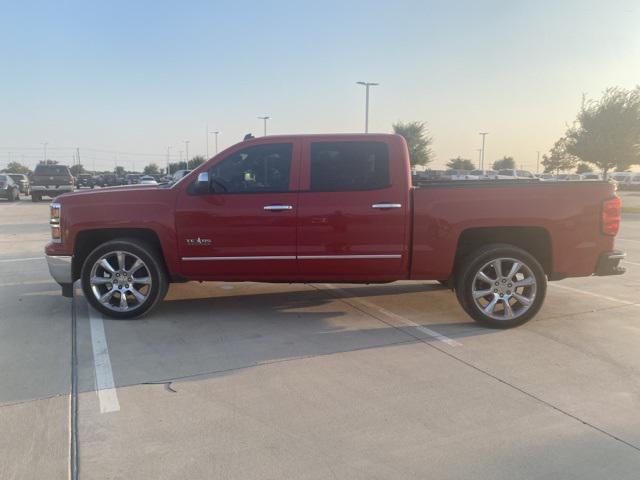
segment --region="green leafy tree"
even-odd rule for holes
[[[640,163],[640,86],[632,90],[628,90],[620,88],[610,88],[606,90],[600,100],[587,100],[583,98],[582,106],[573,125],[567,132],[567,151],[584,162],[594,165],[601,169],[605,178],[609,169],[626,170],[632,165]]]
[[[450,159],[450,161],[446,164],[447,168],[454,170],[474,170],[475,166],[471,160],[462,158],[460,156]]]
[[[576,173],[579,174],[589,173],[593,172],[593,171],[592,167],[585,163],[582,162],[577,164]]]
[[[27,174],[31,173],[31,170],[27,167],[23,165],[18,162],[10,162],[4,170],[4,172],[8,173],[23,174]]]
[[[433,143],[433,139],[430,135],[424,122],[414,121],[412,122],[400,122],[393,124],[394,133],[398,134],[404,137],[407,143],[408,147],[411,165],[428,165],[433,159],[433,153],[430,147]]]
[[[202,156],[196,156],[194,157],[188,161],[187,166],[188,164],[188,169],[194,169],[201,165],[205,162],[205,158]]]
[[[545,173],[558,173],[561,171],[565,171],[573,169],[576,166],[577,158],[568,152],[567,145],[567,139],[564,137],[556,141],[548,154],[543,155],[542,165],[543,165]]]
[[[493,164],[493,170],[511,169],[515,169],[516,167],[516,163],[513,157],[508,156],[504,156],[502,159],[496,160]]]
[[[144,174],[149,175],[156,175],[160,173],[160,171],[158,165],[154,163],[150,163],[150,164],[144,167],[143,172]]]
[[[118,176],[124,176],[125,174],[125,168],[122,166],[116,166],[114,169],[114,173]]]
[[[85,172],[85,170],[82,164],[73,164],[69,169],[71,173],[74,177],[76,177],[80,174]]]
[[[187,162],[183,161],[178,162],[170,163],[169,166],[170,173],[172,174],[178,171],[179,170],[183,170],[188,169],[187,166]]]

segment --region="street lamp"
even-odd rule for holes
[[[185,140],[184,143],[185,143],[186,157],[186,161],[188,165],[189,157],[189,151],[188,149],[190,141],[189,140]]]
[[[271,119],[272,118],[268,115],[263,115],[265,116],[259,116],[256,118],[263,120],[264,124],[263,123],[263,128],[264,136],[268,135],[267,134],[267,120]]]
[[[45,162],[46,164],[47,156],[47,148],[48,142],[44,142],[43,144],[42,142],[43,148],[43,159]]]
[[[380,84],[373,82],[367,82],[359,81],[355,83],[361,85],[365,86],[366,91],[365,110],[365,133],[368,133],[369,113],[369,90],[371,86],[377,86]]]
[[[484,169],[485,157],[485,139],[486,135],[490,132],[479,132],[479,136],[480,134],[482,137],[482,146],[481,165],[481,169]]]
[[[219,153],[218,152],[218,134],[220,133],[218,130],[214,131],[209,131],[208,128],[208,124],[207,126],[206,146],[207,152],[207,159],[209,159],[209,134],[214,134],[215,136],[215,154]]]
[[[167,148],[167,175],[170,175],[170,152],[172,148],[173,147],[169,146]]]

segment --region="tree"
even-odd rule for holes
[[[542,165],[544,166],[544,173],[550,173],[571,170],[576,166],[577,158],[569,153],[567,147],[567,139],[564,137],[556,141],[548,154],[543,155]]]
[[[593,169],[587,164],[582,162],[577,164],[576,173],[579,174],[589,173],[593,172]]]
[[[31,170],[27,167],[23,165],[18,162],[10,162],[4,170],[4,172],[9,173],[23,174],[27,174],[31,173]]]
[[[632,165],[640,163],[640,86],[631,91],[620,88],[610,88],[605,91],[601,99],[597,101],[583,99],[582,105],[573,126],[567,131],[567,151],[581,160],[594,165],[601,169],[605,178],[608,171],[614,168],[618,170],[626,170]]]
[[[125,171],[124,167],[120,166],[116,166],[114,169],[114,173],[118,176],[124,176],[125,172]]]
[[[169,170],[171,174],[175,173],[179,170],[183,170],[187,169],[187,162],[183,161],[178,161],[180,162],[174,162],[169,164]]]
[[[515,169],[516,167],[516,163],[513,157],[508,156],[504,156],[502,159],[496,160],[493,164],[493,170],[511,169]]]
[[[79,175],[80,174],[85,172],[85,170],[82,164],[74,164],[69,168],[71,175],[75,177]]]
[[[149,175],[155,175],[159,174],[159,168],[157,164],[155,163],[150,163],[150,164],[144,167],[143,172],[144,174]]]
[[[450,161],[446,164],[447,168],[454,170],[474,170],[475,166],[471,160],[462,158],[460,156],[450,159]]]
[[[202,156],[196,156],[194,157],[188,161],[187,166],[188,164],[188,169],[194,169],[201,165],[205,162],[205,158]]]
[[[398,134],[404,137],[407,143],[408,147],[411,165],[426,165],[432,161],[433,154],[430,145],[434,142],[428,131],[424,122],[414,121],[405,123],[401,122],[393,124],[394,133]]]

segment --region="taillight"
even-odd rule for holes
[[[58,203],[52,203],[50,206],[50,217],[51,237],[54,242],[58,243],[62,243],[61,217],[61,205]]]
[[[616,235],[618,232],[621,220],[621,200],[617,197],[616,197],[605,200],[602,205],[601,224],[601,230],[604,235]]]

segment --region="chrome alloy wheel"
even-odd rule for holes
[[[537,290],[537,280],[531,269],[522,261],[512,258],[497,258],[483,265],[476,273],[472,284],[472,297],[477,307],[488,317],[495,320],[513,320],[523,315],[534,303]]]
[[[112,311],[123,312],[135,310],[147,300],[151,291],[152,280],[150,271],[146,264],[137,256],[129,252],[121,251],[111,251],[102,256],[93,264],[90,275],[89,282],[94,296],[102,305]]]

